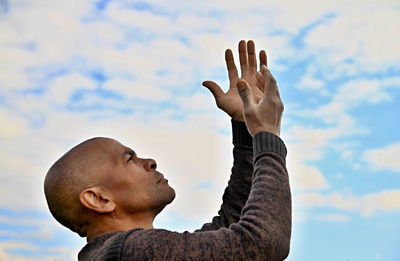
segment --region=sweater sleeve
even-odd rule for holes
[[[128,234],[121,247],[121,260],[265,260],[282,260],[287,257],[289,250],[291,227],[291,196],[287,171],[285,165],[285,159],[280,156],[282,152],[286,152],[286,148],[280,138],[270,133],[262,132],[255,135],[253,139],[254,161],[253,181],[249,195],[241,214],[239,221],[216,230],[193,233],[186,232],[181,233],[160,229],[140,230]]]
[[[253,169],[253,155],[252,138],[248,131],[244,122],[232,120],[232,135],[234,148],[233,149],[233,165],[231,172],[230,179],[222,197],[222,204],[217,216],[213,217],[212,222],[204,224],[201,229],[195,231],[195,232],[216,230],[222,227],[228,227],[230,224],[238,222],[241,212],[246,201],[247,201],[251,186]]]

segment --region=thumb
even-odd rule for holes
[[[252,95],[253,97],[251,89],[246,81],[242,79],[239,79],[237,83],[237,87],[239,95],[241,98],[244,106],[249,106],[253,100]]]
[[[205,81],[201,84],[205,87],[210,90],[210,91],[213,95],[215,99],[216,99],[224,94],[224,93],[220,87],[219,85],[212,81]]]

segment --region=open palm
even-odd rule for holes
[[[257,70],[257,61],[255,51],[255,44],[251,40],[247,42],[243,40],[239,42],[238,50],[239,48],[239,56],[241,72],[241,77],[239,78],[232,51],[228,48],[225,53],[225,59],[229,77],[230,85],[228,91],[224,92],[218,84],[212,81],[206,81],[202,84],[211,91],[216,101],[217,106],[231,116],[232,119],[243,121],[244,120],[242,106],[242,102],[236,87],[238,79],[244,79],[251,87],[254,99],[256,103],[263,97],[263,86],[257,80],[257,74],[261,75]],[[267,57],[265,51],[263,50],[259,54],[260,63],[260,67],[263,65],[267,66]]]

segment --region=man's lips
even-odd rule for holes
[[[168,180],[164,178],[164,175],[158,172],[156,172],[159,176],[160,174],[160,177],[158,181],[156,182],[158,183],[162,181],[164,181],[168,182]]]

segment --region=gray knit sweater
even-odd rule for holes
[[[283,142],[278,136],[265,132],[258,133],[252,138],[248,133],[244,123],[232,120],[233,138],[234,147],[233,152],[234,160],[231,177],[223,196],[223,202],[217,216],[213,218],[211,223],[207,223],[193,233],[187,232],[180,233],[162,229],[151,229],[147,230],[135,228],[128,231],[116,231],[105,234],[91,240],[80,252],[78,256],[79,261],[94,260],[265,260],[282,260],[287,257],[289,250],[291,230],[291,196],[287,171],[285,166],[286,148]]]

